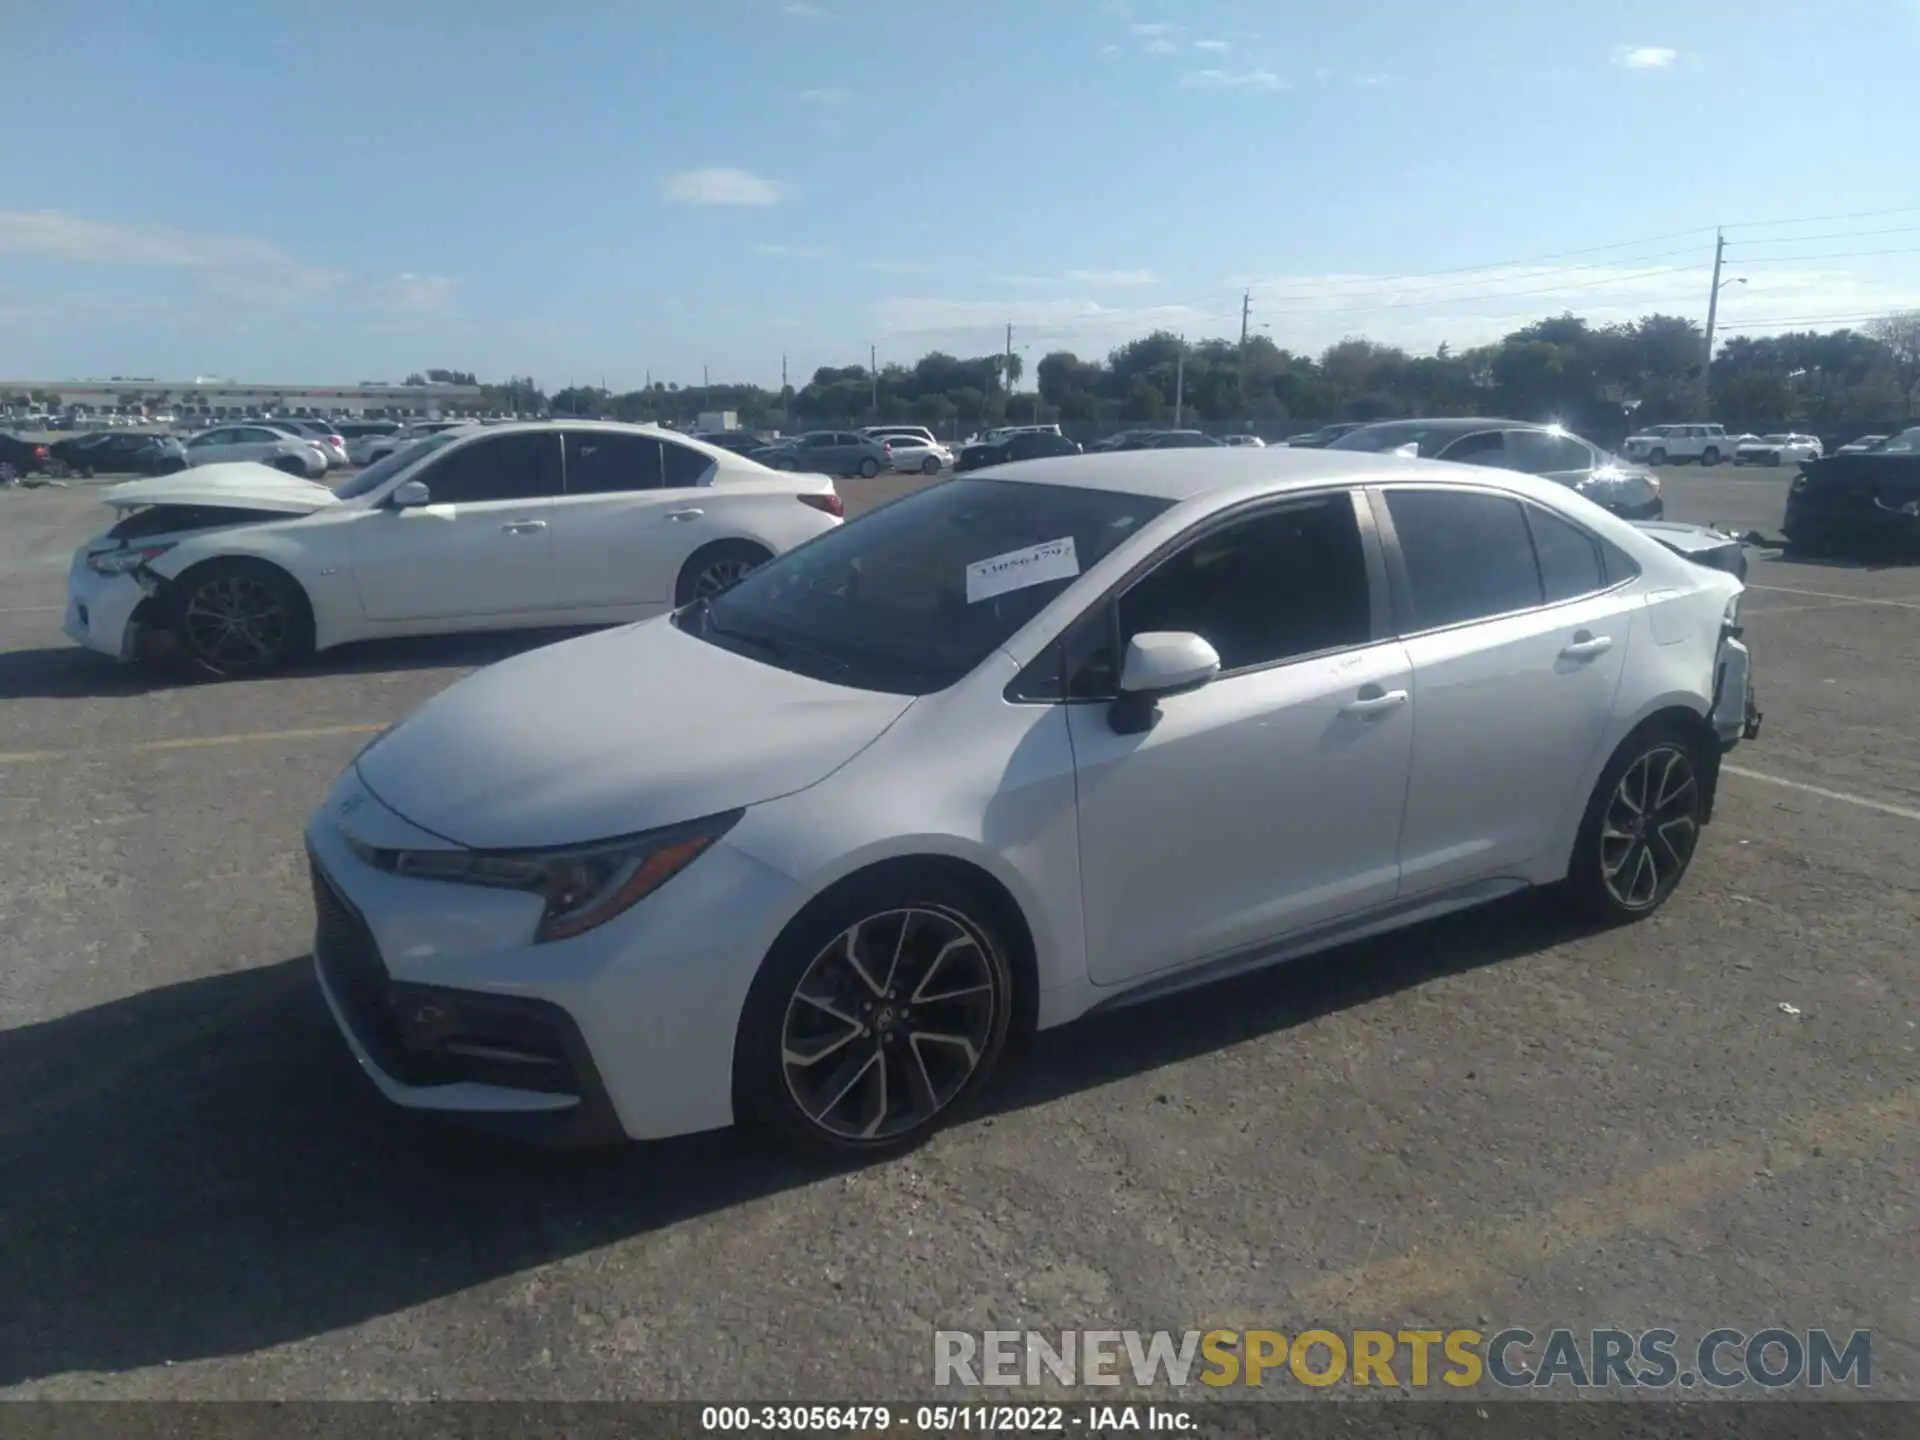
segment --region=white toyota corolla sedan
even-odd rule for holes
[[[1643,918],[1675,891],[1709,819],[1722,752],[1757,729],[1734,576],[1690,561],[1552,480],[1385,455],[1220,448],[1037,460],[932,485],[766,563],[723,592],[657,619],[547,647],[477,672],[432,700],[360,754],[309,823],[319,983],[351,1050],[390,1100],[552,1138],[663,1137],[753,1118],[819,1148],[863,1150],[909,1145],[975,1094],[1014,1029],[1046,1028],[1537,886],[1553,885],[1602,923]]]
[[[452,428],[401,449],[333,490],[253,463],[210,465],[114,487],[101,497],[120,517],[108,531],[78,548],[70,568],[64,632],[78,643],[128,661],[150,652],[158,639],[202,675],[235,676],[266,672],[312,651],[370,638],[463,631],[630,622],[717,592],[754,566],[841,523],[843,504],[827,476],[776,473],[742,457],[649,427],[586,422]]]

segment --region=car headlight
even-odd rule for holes
[[[173,542],[136,548],[124,548],[95,552],[87,556],[86,563],[88,568],[101,575],[115,576],[129,574],[174,548]]]
[[[620,839],[539,851],[431,850],[381,850],[352,842],[357,855],[377,868],[406,877],[521,891],[542,896],[546,906],[535,935],[537,944],[566,939],[588,932],[626,911],[681,872],[732,828],[745,812],[737,811]]]

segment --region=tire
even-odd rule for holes
[[[1709,447],[1702,453],[1701,464],[1706,467],[1717,466],[1721,458],[1721,453],[1718,448]]]
[[[870,456],[861,461],[859,468],[859,473],[862,478],[873,478],[879,473],[879,463]]]
[[[300,478],[310,478],[307,466],[294,456],[283,456],[273,461],[273,468],[290,475]]]
[[[15,483],[20,475],[15,462],[0,460],[0,485],[11,485]]]
[[[1648,463],[1653,466],[1665,466],[1668,462],[1668,453],[1663,447],[1656,447],[1649,453]]]
[[[312,648],[313,628],[309,604],[297,583],[276,567],[259,560],[236,558],[206,562],[176,580],[170,590],[167,619],[182,663],[193,676],[218,679],[241,678],[268,673],[304,656]],[[235,631],[226,629],[227,620],[238,622]]]
[[[976,1099],[1004,1052],[1015,1000],[1007,946],[987,907],[966,885],[938,870],[908,866],[829,892],[794,921],[772,947],[750,990],[735,1042],[734,1079],[736,1117],[814,1155],[881,1155],[911,1149]]]
[[[695,552],[684,565],[675,586],[675,606],[682,607],[702,598],[711,599],[772,557],[764,547],[745,541],[726,541],[707,546]]]
[[[1714,757],[1703,752],[1700,739],[1678,725],[1661,723],[1639,729],[1620,747],[1597,783],[1578,832],[1563,888],[1566,898],[1581,916],[1603,925],[1619,925],[1644,919],[1662,906],[1681,882],[1698,847]]]
[[[921,467],[922,473],[930,476],[938,474],[941,467],[938,458],[929,454],[923,461]]]

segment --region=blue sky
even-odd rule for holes
[[[10,8],[0,28],[18,86],[0,88],[0,326],[8,378],[213,375],[291,383],[393,378],[432,364],[567,383],[778,379],[783,352],[797,380],[817,366],[998,349],[1009,321],[1029,366],[1050,348],[1094,354],[1159,324],[1197,336],[1237,333],[1241,290],[1251,288],[1253,322],[1281,345],[1312,350],[1355,332],[1420,349],[1485,341],[1535,316],[1570,308],[1603,319],[1704,309],[1714,225],[1729,227],[1725,330],[1834,324],[1920,303],[1920,192],[1909,157],[1920,118],[1920,0],[1831,0],[1818,6],[1707,0],[1620,3],[1207,0],[629,0],[619,3],[410,0],[226,7],[68,1]]]

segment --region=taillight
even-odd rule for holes
[[[835,492],[830,491],[823,494],[802,494],[797,497],[800,502],[837,518],[844,518],[844,505],[840,496]]]
[[[50,452],[48,447],[44,445],[37,445],[34,449],[35,458],[39,460],[47,460],[50,456]]]

